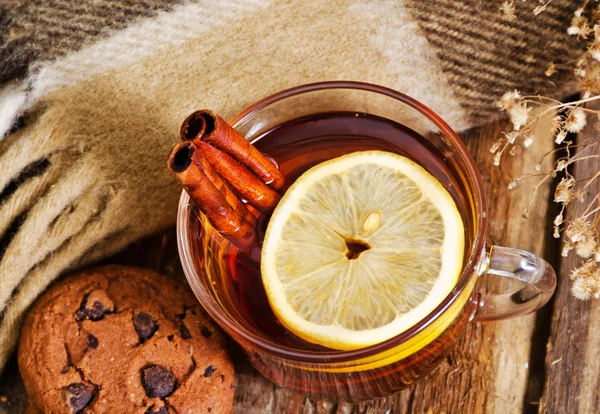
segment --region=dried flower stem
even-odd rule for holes
[[[551,178],[559,178],[554,193],[554,201],[562,206],[560,212],[553,220],[554,237],[560,237],[562,232],[564,245],[562,255],[566,257],[571,249],[586,260],[571,272],[570,277],[573,281],[572,294],[580,299],[600,298],[600,249],[598,245],[600,220],[600,193],[595,194],[585,207],[585,211],[576,218],[565,221],[565,208],[572,202],[585,202],[586,193],[600,177],[600,171],[596,171],[588,178],[576,179],[568,168],[579,162],[600,159],[600,154],[590,153],[591,148],[597,151],[600,139],[590,142],[583,132],[589,116],[596,115],[600,120],[600,111],[584,105],[600,100],[600,7],[597,0],[591,13],[583,13],[592,2],[584,0],[575,12],[566,33],[587,42],[587,46],[578,59],[569,62],[551,63],[544,73],[549,77],[559,70],[571,69],[581,85],[582,99],[570,102],[563,102],[546,96],[536,95],[522,95],[516,90],[506,92],[498,102],[499,108],[507,113],[513,125],[512,131],[507,131],[491,145],[490,152],[494,154],[493,165],[500,165],[505,151],[514,156],[520,147],[527,148],[534,142],[534,133],[541,121],[551,117],[551,132],[553,140],[560,147],[544,154],[535,166],[535,171],[541,171],[543,163],[550,157],[562,153],[547,172],[536,174],[524,174],[510,182],[508,188],[513,189],[521,184],[523,179],[541,177],[535,186],[523,216],[527,217],[541,186]],[[501,9],[508,17],[515,16],[514,2],[506,1]],[[542,13],[553,0],[547,0],[533,10],[534,15]],[[575,145],[567,139],[568,134],[579,134],[580,143]],[[574,155],[571,149],[578,149]]]
[[[590,209],[593,205],[598,199],[600,196],[600,194],[596,194],[596,195],[592,201],[590,203],[586,209],[583,214],[584,218],[590,215],[589,213],[588,213]]]
[[[551,175],[550,174],[546,174],[544,178],[540,181],[538,182],[534,188],[534,190],[529,202],[522,215],[524,218],[528,218],[529,214],[529,211],[532,205],[536,195],[539,189],[543,183],[551,177]]]

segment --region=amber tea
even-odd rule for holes
[[[308,169],[324,161],[357,151],[372,150],[381,150],[403,155],[418,163],[442,183],[461,208],[465,208],[459,181],[442,154],[420,135],[405,126],[387,119],[371,115],[356,113],[335,112],[315,115],[290,121],[267,132],[253,142],[256,148],[268,155],[278,164],[286,179],[283,191]],[[258,219],[256,226],[257,238],[249,249],[240,250],[210,230],[210,225],[206,220],[196,221],[192,234],[201,239],[196,245],[203,250],[196,255],[204,261],[203,266],[210,281],[214,295],[222,305],[239,323],[281,345],[297,350],[324,351],[328,348],[301,339],[283,326],[271,310],[261,279],[259,254],[264,233],[271,215],[267,212]],[[362,247],[349,244],[348,248],[351,252]]]

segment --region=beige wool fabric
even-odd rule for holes
[[[0,143],[0,370],[16,344],[21,317],[38,295],[60,274],[116,252],[134,240],[173,225],[180,190],[165,167],[166,156],[176,141],[181,120],[191,111],[204,107],[211,108],[227,119],[260,98],[286,88],[309,82],[340,79],[378,83],[399,90],[425,103],[460,131],[491,114],[491,91],[484,90],[496,77],[504,82],[497,88],[537,86],[546,87],[542,69],[533,74],[532,63],[549,58],[537,48],[535,36],[517,41],[533,50],[532,58],[521,64],[498,63],[484,50],[469,59],[477,64],[461,78],[457,73],[484,36],[473,32],[473,21],[456,19],[482,7],[490,23],[483,32],[496,31],[496,37],[510,32],[510,45],[530,30],[523,25],[510,23],[499,12],[497,2],[442,1],[443,8],[423,9],[421,2],[384,0],[373,2],[365,0],[316,2],[293,0],[205,0],[156,6],[157,0],[141,12],[105,29],[84,30],[99,19],[93,2],[81,2],[87,6],[68,26],[73,33],[84,33],[72,44],[53,50],[27,43],[37,58],[28,61],[19,54],[3,74],[7,79],[0,91],[0,136],[9,132]],[[552,8],[538,31],[545,36],[551,33],[562,36],[576,2],[571,7]],[[463,50],[450,66],[443,56],[443,41],[454,46],[459,39],[457,27],[466,28],[462,36]],[[516,73],[525,67],[531,78],[517,81]],[[54,20],[68,11],[51,12]],[[445,26],[448,39],[439,40]],[[432,22],[434,14],[447,17]],[[471,108],[479,101],[482,112]],[[105,0],[114,6],[125,2]],[[42,40],[50,34],[35,33]]]

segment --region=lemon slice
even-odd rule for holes
[[[402,333],[429,314],[455,286],[462,268],[464,241],[463,223],[454,200],[440,182],[419,165],[403,156],[383,151],[365,151],[353,153],[321,163],[307,171],[288,189],[272,215],[265,235],[261,260],[262,281],[272,309],[281,323],[292,332],[307,341],[335,349],[352,350],[379,343]]]

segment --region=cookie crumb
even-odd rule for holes
[[[2,395],[1,397],[0,395],[0,403],[4,403],[3,404],[8,402],[8,398],[6,396]]]
[[[202,335],[207,338],[209,338],[213,335],[212,334],[204,325],[201,330]]]

